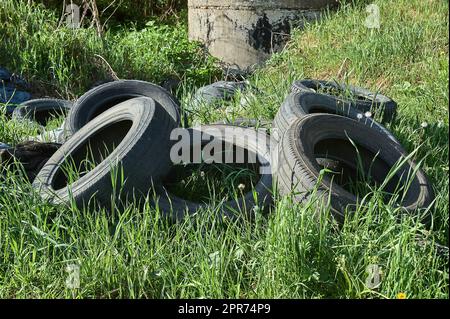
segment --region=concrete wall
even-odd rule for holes
[[[313,20],[319,18],[321,9],[329,5],[335,5],[337,0],[208,0],[189,0],[189,34],[191,39],[200,41],[204,43],[212,55],[217,57],[225,63],[233,67],[241,69],[263,62],[269,58],[271,53],[279,51],[284,48],[293,27],[301,27],[305,21]]]

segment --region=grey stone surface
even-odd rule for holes
[[[246,8],[279,9],[321,9],[329,5],[337,5],[338,1],[336,0],[189,0],[190,6],[193,6],[203,8],[219,7],[224,8],[237,8],[239,9]]]
[[[244,69],[262,63],[268,59],[273,52],[278,52],[284,48],[294,27],[302,27],[306,21],[319,19],[321,10],[328,5],[335,5],[337,0],[320,0],[316,1],[308,0],[220,0],[189,0],[189,35],[191,39],[203,42],[213,56],[217,57],[226,64],[237,69]]]

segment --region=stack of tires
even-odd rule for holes
[[[170,135],[186,121],[176,98],[159,86],[147,82],[134,80],[122,80],[104,84],[92,89],[79,98],[70,109],[64,128],[66,141],[48,161],[34,181],[34,185],[45,199],[57,204],[75,203],[79,207],[94,204],[108,209],[112,209],[112,198],[119,198],[121,203],[144,201],[148,195],[156,194],[157,202],[160,212],[166,217],[177,220],[194,214],[207,204],[190,202],[170,194],[161,182],[167,178],[174,163],[169,155],[174,144]],[[227,124],[214,124],[187,129],[191,137],[197,133],[202,134],[202,141],[211,140],[243,148],[258,155],[259,167],[270,167],[261,175],[255,188],[237,199],[225,202],[221,205],[220,216],[234,217],[254,207],[268,207],[271,199],[272,176],[270,166],[270,143],[249,142],[241,136],[227,136],[223,131],[228,127],[233,127]],[[73,180],[64,170],[70,160],[72,167],[85,172]],[[190,138],[188,148],[200,149],[205,145],[193,145],[197,140]],[[264,132],[258,130],[256,139],[267,140]],[[94,162],[93,168],[89,170],[86,163],[87,156]],[[243,128],[244,131],[257,131],[252,128]]]
[[[396,113],[396,103],[387,97],[359,88],[325,81],[306,80],[295,82],[290,93],[276,115],[270,138],[266,131],[252,127],[258,121],[240,120],[236,123],[219,123],[188,129],[189,149],[202,149],[207,141],[215,141],[256,154],[260,168],[259,179],[254,188],[236,199],[224,201],[218,210],[219,216],[234,217],[254,211],[255,206],[263,209],[269,207],[273,199],[272,188],[274,179],[281,195],[290,195],[297,202],[307,202],[313,192],[330,205],[333,216],[339,223],[355,208],[360,200],[359,195],[349,186],[363,175],[386,194],[385,200],[400,206],[410,212],[429,207],[434,199],[432,189],[425,175],[412,160],[395,137],[381,124],[374,120],[374,116],[385,122],[392,121]],[[35,179],[34,184],[44,198],[58,204],[75,203],[78,207],[93,204],[110,209],[116,205],[111,198],[119,198],[121,203],[145,201],[147,197],[156,194],[156,204],[164,216],[176,220],[195,214],[207,204],[191,202],[170,194],[161,182],[168,177],[174,163],[171,152],[174,145],[173,132],[187,122],[176,98],[159,86],[147,82],[132,80],[122,80],[104,84],[90,90],[72,105],[54,101],[60,111],[69,110],[63,129],[65,142],[43,167]],[[17,109],[17,116],[26,117],[33,113],[34,119],[40,107],[37,103],[25,110]],[[75,178],[64,170],[69,165],[81,173]],[[241,126],[239,133],[226,134],[227,128]],[[201,141],[192,138],[199,133],[204,135]]]
[[[399,196],[392,201],[409,212],[428,208],[433,200],[433,191],[424,173],[411,159],[393,134],[372,118],[375,114],[385,122],[392,121],[395,117],[397,105],[393,100],[381,94],[373,93],[361,88],[331,82],[312,80],[294,81],[291,93],[280,108],[273,122],[273,137],[276,142],[272,147],[273,163],[278,189],[282,195],[292,195],[296,202],[307,202],[314,189],[315,195],[330,203],[333,217],[342,223],[347,213],[351,213],[361,199],[356,192],[348,187],[363,175],[385,194],[385,201],[391,201],[394,194]],[[342,93],[348,92],[347,97]]]

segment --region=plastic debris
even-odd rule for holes
[[[11,77],[11,73],[7,70],[5,68],[1,68],[0,66],[0,80],[7,81],[9,81]]]
[[[30,99],[31,99],[31,94],[25,91],[16,90],[16,89],[6,86],[1,87],[0,85],[0,103],[20,104]]]
[[[8,144],[0,142],[0,150],[5,149],[11,148],[10,147]]]
[[[15,108],[15,105],[19,104],[31,99],[31,94],[27,92],[19,89],[22,88],[28,88],[29,86],[25,80],[19,76],[15,74],[11,74],[8,70],[4,68],[0,68],[0,103],[7,104],[6,110],[7,114],[11,114]]]
[[[37,136],[33,137],[29,137],[29,140],[43,143],[47,142],[63,144],[65,142],[65,138],[63,126],[59,128],[49,131],[45,131],[41,134]]]

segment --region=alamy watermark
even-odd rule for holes
[[[170,139],[174,143],[170,151],[170,157],[173,164],[199,164],[203,163],[210,164],[216,163],[227,164],[259,164],[259,174],[272,174],[270,147],[270,137],[265,131],[232,126],[226,127],[216,128],[212,126],[204,127],[199,126],[191,129],[177,128],[171,132]]]
[[[369,15],[366,18],[364,23],[367,28],[372,29],[379,29],[381,26],[381,20],[380,9],[378,5],[374,4],[371,4],[366,7],[366,11]]]
[[[69,264],[65,269],[65,270],[68,274],[65,281],[66,287],[69,289],[79,289],[80,287],[80,266],[77,264]]]
[[[65,9],[66,23],[67,27],[72,29],[76,29],[80,27],[80,7],[77,5],[72,3],[67,5],[66,5]]]
[[[381,282],[381,268],[378,266],[380,265],[372,264],[368,266],[366,270],[368,275],[365,283],[367,288],[372,289],[376,289],[380,286]]]

